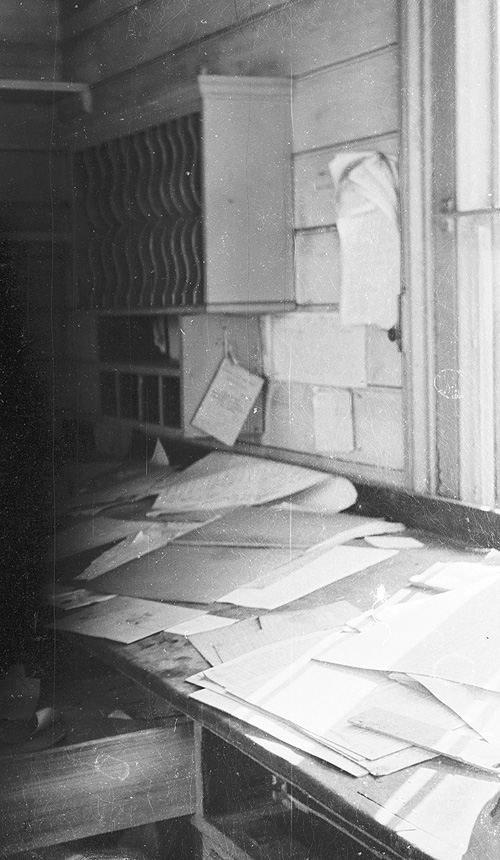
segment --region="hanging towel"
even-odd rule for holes
[[[342,325],[374,325],[388,330],[398,323],[398,298],[400,291],[400,238],[397,169],[395,159],[376,152],[354,152],[338,154],[328,165],[336,190],[337,229],[340,237],[341,255],[341,277],[340,320]]]

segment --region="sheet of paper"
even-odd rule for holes
[[[211,665],[219,665],[266,645],[323,630],[327,631],[340,627],[351,617],[357,614],[358,610],[346,601],[341,600],[315,609],[283,613],[273,613],[239,621],[230,629],[208,634],[195,635],[189,639]]]
[[[190,641],[211,665],[219,665],[267,645],[271,645],[276,642],[289,642],[296,637],[323,631],[331,631],[342,627],[348,619],[358,614],[358,610],[346,601],[341,600],[318,608],[284,613],[272,613],[239,621],[230,629],[190,637]]]
[[[285,497],[319,483],[327,477],[324,473],[302,467],[265,459],[227,453],[215,452],[208,455],[179,474],[167,490],[159,494],[153,507],[154,510],[177,513],[184,511],[225,509],[263,503]]]
[[[281,639],[286,639],[296,636],[323,630],[331,630],[342,626],[351,618],[359,614],[359,610],[352,604],[344,599],[315,608],[279,613],[275,612],[259,616],[259,623],[262,630]]]
[[[474,584],[479,581],[485,581],[500,576],[500,566],[489,563],[483,564],[476,562],[437,562],[425,571],[410,577],[410,582],[438,592],[442,592]]]
[[[164,630],[173,625],[200,614],[199,610],[125,597],[115,597],[107,602],[90,606],[57,620],[54,626],[59,630],[66,630],[88,636],[108,639],[126,644],[139,640]]]
[[[363,761],[363,765],[367,768],[370,774],[374,776],[384,776],[404,770],[413,766],[436,758],[438,754],[412,746],[372,761]]]
[[[54,552],[56,560],[60,560],[77,553],[123,539],[128,536],[136,534],[142,527],[147,527],[150,523],[143,521],[114,519],[103,516],[96,516],[55,533],[50,539],[50,545]]]
[[[396,786],[392,785],[389,795],[382,802],[378,785],[365,785],[366,796],[374,799],[374,819],[383,826],[399,832],[426,855],[446,860],[457,860],[465,854],[473,828],[485,804],[498,793],[498,781],[487,774],[462,768],[443,776],[441,764],[430,764],[410,773]]]
[[[234,717],[275,738],[281,742],[327,762],[356,777],[366,775],[367,769],[334,751],[309,738],[301,732],[282,724],[276,719],[257,710],[246,704],[208,690],[204,689],[191,694],[190,698],[208,705],[229,714]],[[283,758],[287,759],[287,751],[279,751]],[[261,738],[256,738],[256,743],[262,743]]]
[[[160,439],[157,439],[152,457],[150,459],[150,463],[157,466],[170,466],[169,459],[161,442]]]
[[[153,600],[175,601],[206,604],[212,602],[227,592],[250,582],[255,576],[281,567],[299,554],[283,548],[257,549],[253,548],[197,546],[184,546],[172,543],[106,573],[91,582],[95,591],[120,594]]]
[[[456,713],[486,740],[493,744],[500,745],[500,694],[495,692],[477,687],[430,677],[413,675],[412,677],[425,687],[437,698]]]
[[[269,326],[265,330],[266,336],[269,340],[268,351],[270,358],[270,376],[279,380],[340,388],[364,388],[367,384],[366,361],[366,334],[363,326],[341,327],[339,315],[331,312],[325,313],[311,313],[276,315],[271,317]]]
[[[207,614],[200,615],[175,625],[168,628],[167,632],[183,636],[190,637],[201,632],[217,630],[236,624],[236,619]]]
[[[233,445],[241,431],[247,417],[264,383],[263,378],[251,373],[243,367],[228,358],[224,358],[219,367],[203,399],[192,420],[192,425],[228,445]]]
[[[340,239],[341,265],[340,314],[343,325],[375,325],[388,330],[398,322],[398,295],[400,291],[400,230],[398,214],[398,180],[395,160],[374,152],[339,153],[328,165],[336,188],[337,228]]]
[[[65,508],[93,508],[112,504],[121,501],[128,501],[149,496],[155,495],[168,484],[175,474],[171,467],[158,465],[148,462],[145,467],[139,470],[125,471],[114,475],[97,488],[91,486],[86,490],[76,495],[65,504]]]
[[[315,449],[319,452],[329,454],[337,452],[348,453],[353,451],[355,447],[352,393],[346,390],[336,389],[315,389],[313,395],[313,408]]]
[[[97,594],[86,589],[73,589],[68,591],[56,592],[49,596],[48,601],[58,609],[69,610],[79,608],[97,603],[104,602],[115,597],[115,595]]]
[[[322,514],[291,508],[284,503],[280,506],[260,506],[240,508],[224,515],[181,538],[176,543],[191,545],[198,544],[213,545],[268,547],[278,547],[298,549],[309,549],[326,541],[332,545],[345,543],[363,535],[402,531],[405,527],[398,523],[390,523],[383,520],[345,513]]]
[[[84,571],[77,575],[75,579],[90,581],[111,570],[149,553],[166,545],[179,536],[195,529],[200,524],[189,522],[185,523],[179,522],[168,523],[160,522],[154,523],[150,522],[121,542],[96,558]]]
[[[447,756],[457,761],[487,770],[500,776],[500,748],[484,741],[470,728],[449,731],[419,721],[412,716],[397,714],[382,708],[373,708],[355,715],[350,719],[355,726],[373,730],[374,734],[379,732],[386,737],[397,738]]]
[[[296,509],[328,516],[348,509],[356,502],[357,496],[356,488],[348,479],[341,476],[330,475],[322,482],[311,488],[294,495],[292,499],[275,504],[292,510]]]
[[[391,550],[366,549],[357,547],[337,546],[309,562],[304,555],[300,560],[301,564],[298,569],[287,575],[285,570],[277,581],[265,587],[243,586],[219,598],[220,602],[271,610],[291,602],[303,596],[352,574],[384,561],[394,555],[396,551]]]
[[[423,548],[424,544],[415,538],[397,535],[377,535],[375,536],[365,536],[365,541],[372,546],[385,549],[394,549],[398,550]]]
[[[290,675],[296,671],[296,666],[301,666],[309,662],[310,654],[316,652],[321,644],[331,639],[331,635],[321,631],[294,638],[285,649],[279,641],[265,644],[232,660],[206,670],[202,674],[201,685],[205,679],[214,682],[231,693],[247,700],[261,690],[266,690],[268,684],[274,685],[274,679],[278,679],[283,675],[288,680]],[[256,698],[253,703],[258,703]]]
[[[347,643],[333,647],[322,658],[338,664],[440,678],[500,692],[500,638],[498,620],[498,607],[500,603],[500,580],[486,580],[476,585],[457,589],[398,606],[392,606],[375,612],[375,620],[358,635]]]

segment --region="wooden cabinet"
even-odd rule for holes
[[[75,152],[74,175],[76,196],[77,278],[79,307],[146,312],[154,308],[177,312],[202,307],[209,311],[245,313],[249,309],[281,310],[293,304],[291,180],[291,133],[290,82],[281,79],[200,75],[195,85],[166,100],[162,123]]]

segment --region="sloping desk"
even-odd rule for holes
[[[495,808],[496,785],[500,792],[500,782],[494,777],[437,759],[383,778],[353,778],[316,759],[288,748],[236,719],[187,698],[194,688],[184,679],[208,665],[186,638],[161,633],[127,646],[103,640],[75,637],[86,649],[173,704],[195,722],[196,811],[192,821],[202,833],[204,860],[226,857],[248,858],[313,856],[310,851],[301,856],[300,847],[286,843],[258,848],[258,840],[245,835],[245,821],[253,821],[253,833],[273,805],[271,785],[283,782],[305,804],[318,813],[318,820],[327,819],[330,836],[326,854],[317,847],[317,856],[335,860],[371,857],[422,860],[458,860],[463,855],[464,827],[474,833],[467,860],[491,860],[500,855],[500,834],[488,807],[480,816],[486,794],[493,797],[489,807]],[[437,560],[481,560],[478,554],[430,535],[419,535],[426,543],[425,549],[402,551],[386,561],[288,605],[284,609],[309,608],[344,598],[364,610],[372,605],[377,588],[382,583],[390,595],[406,584],[410,575],[423,571]],[[235,617],[248,617],[256,612],[231,607]],[[480,834],[480,849],[473,848]],[[211,611],[221,611],[220,603]]]

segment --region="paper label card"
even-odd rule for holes
[[[264,383],[263,378],[253,374],[241,366],[226,357],[221,363],[192,421],[192,425],[228,445],[234,444]]]
[[[353,451],[355,447],[352,396],[350,391],[339,389],[330,389],[328,390],[316,390],[313,395],[314,426],[315,446],[317,451],[329,454],[336,452],[343,452],[348,453]]]

